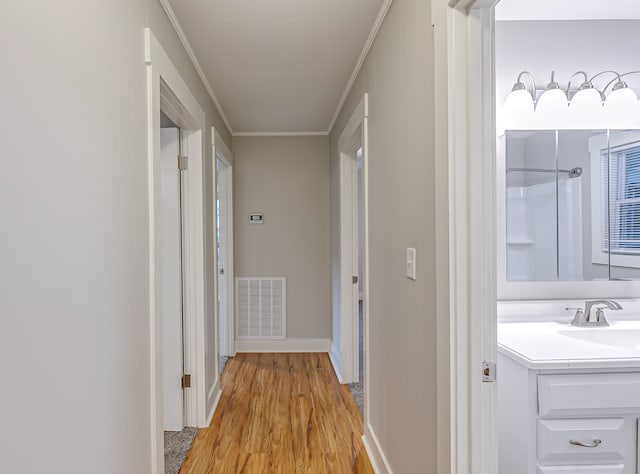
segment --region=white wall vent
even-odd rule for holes
[[[237,277],[236,282],[236,335],[238,339],[284,339],[286,335],[286,277],[266,278],[253,278]]]

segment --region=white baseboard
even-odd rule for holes
[[[339,381],[342,385],[343,382],[341,370],[342,364],[341,359],[341,355],[337,347],[333,344],[331,344],[331,349],[329,353],[329,357],[335,373]]]
[[[369,422],[365,426],[365,433],[362,438],[364,446],[375,474],[393,474],[389,463],[371,426]]]
[[[208,394],[207,399],[207,406],[211,407],[207,415],[206,422],[206,426],[199,428],[206,428],[210,426],[212,419],[221,397],[222,391],[218,380],[212,387]]]
[[[322,339],[302,338],[296,339],[288,338],[286,339],[261,340],[243,339],[237,339],[235,343],[236,352],[242,353],[253,352],[330,352],[330,339]]]

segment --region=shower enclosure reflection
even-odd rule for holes
[[[503,212],[505,216],[505,271],[507,281],[530,281],[640,279],[640,131],[576,130],[509,130],[505,132],[504,169],[505,200]]]

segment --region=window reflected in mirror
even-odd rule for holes
[[[640,279],[640,131],[598,130],[506,130],[505,135],[505,201],[503,211],[506,221],[505,249],[506,281],[579,281]]]

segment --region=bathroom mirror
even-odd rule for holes
[[[515,282],[632,280],[640,279],[640,130],[506,130],[504,139],[503,177],[498,181],[504,188],[497,193],[504,205],[498,215],[504,215],[504,260],[506,281]]]

